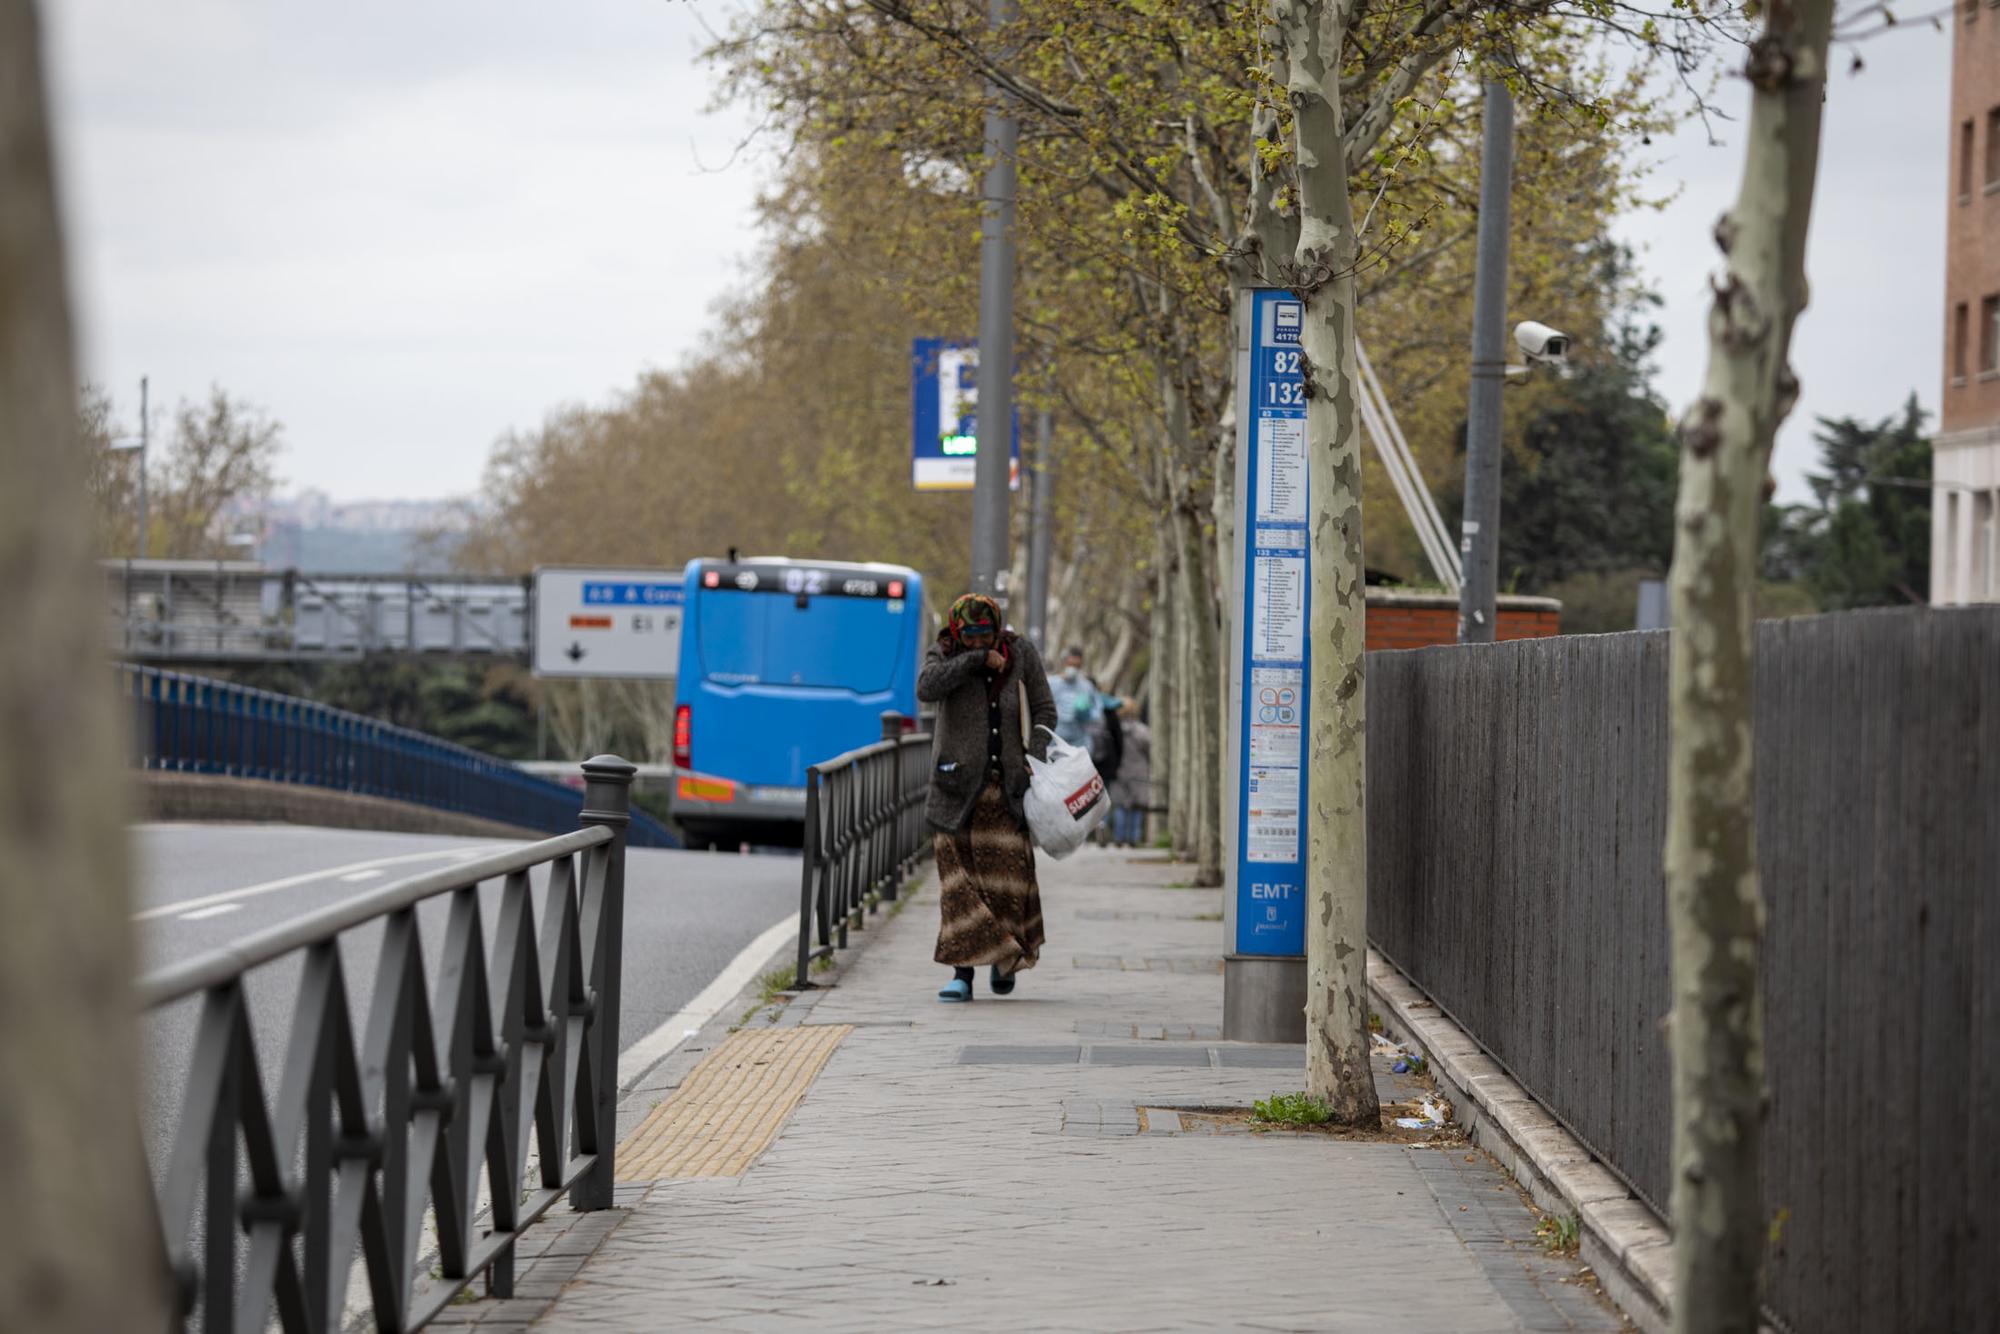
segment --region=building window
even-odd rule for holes
[[[1985,171],[1984,180],[1988,189],[2000,185],[2000,106],[1989,110],[1986,118]]]
[[[2000,296],[1989,296],[1981,299],[1980,356],[1979,366],[1982,374],[2000,371]]]
[[[1956,490],[1944,490],[1942,494],[1944,535],[1943,554],[1937,587],[1933,591],[1933,602],[1950,605],[1962,601],[1960,558],[1958,547],[1960,495]]]
[[[1961,123],[1958,162],[1958,193],[1962,202],[1968,201],[1972,192],[1972,178],[1974,147],[1974,122],[1969,119]]]
[[[1972,496],[1972,558],[1968,581],[1970,594],[1969,601],[1991,601],[2000,593],[1994,586],[1994,563],[1995,521],[1993,493],[1982,491]]]
[[[1952,340],[1953,381],[1962,384],[1967,380],[1969,307],[1966,303],[1958,303],[1954,309]]]

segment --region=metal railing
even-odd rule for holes
[[[904,734],[900,714],[883,714],[884,740],[810,767],[807,772],[799,940],[795,986],[809,987],[811,962],[847,947],[849,929],[862,929],[867,910],[897,898],[906,874],[932,846],[923,811],[928,796],[931,736],[925,733]]]
[[[109,648],[119,656],[157,663],[355,661],[374,653],[526,658],[530,648],[531,580],[517,576],[306,573],[295,569],[270,569],[256,562],[145,560],[102,560]]]
[[[199,996],[200,1010],[183,1103],[158,1198],[166,1251],[180,1287],[179,1329],[197,1319],[206,1334],[279,1327],[291,1334],[342,1329],[351,1273],[361,1259],[376,1327],[388,1334],[421,1328],[483,1271],[492,1296],[512,1295],[514,1243],[565,1192],[578,1211],[612,1206],[615,1162],[624,859],[632,766],[612,755],[588,760],[580,830],[406,880],[148,975],[137,986],[148,1011]],[[274,1103],[267,1103],[244,975],[303,951],[303,967]],[[366,1013],[353,1009],[339,944],[342,933],[377,922],[383,929]],[[426,978],[417,907],[449,896],[438,975]],[[435,1278],[419,1273],[426,1210],[435,1218]],[[493,930],[486,931],[478,886],[503,880]],[[538,925],[529,871],[547,867]]]
[[[556,832],[574,823],[575,791],[526,773],[507,761],[421,733],[306,700],[207,678],[120,663],[124,691],[134,705],[135,764],[149,770],[211,774],[316,786],[426,805],[537,831]],[[681,842],[660,822],[641,812],[633,813],[629,842],[638,847],[679,847]]]

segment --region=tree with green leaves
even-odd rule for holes
[[[1375,1116],[1363,1028],[1362,571],[1372,469],[1360,452],[1353,380],[1357,327],[1379,311],[1369,337],[1434,483],[1449,470],[1447,400],[1459,401],[1474,225],[1479,80],[1498,73],[1522,99],[1522,151],[1545,207],[1521,213],[1522,287],[1573,328],[1605,304],[1589,249],[1631,184],[1621,145],[1659,122],[1643,74],[1591,56],[1588,43],[1611,32],[1685,70],[1716,11],[1697,3],[1660,16],[1618,3],[1540,1],[1499,9],[1465,0],[1229,5],[1200,0],[1109,6],[1078,0],[1025,0],[1000,32],[973,0],[761,0],[717,49],[730,86],[786,143],[785,173],[771,197],[786,278],[765,304],[820,348],[786,386],[793,412],[844,443],[797,455],[792,476],[822,493],[802,508],[816,532],[853,531],[864,513],[911,514],[894,472],[868,466],[899,440],[906,354],[876,330],[960,334],[972,324],[983,115],[997,95],[1020,117],[1016,366],[1025,418],[1043,401],[1058,408],[1065,440],[1064,487],[1092,488],[1069,554],[1079,624],[1118,626],[1132,602],[1144,603],[1148,684],[1156,704],[1156,766],[1167,773],[1177,845],[1196,859],[1196,880],[1220,879],[1223,612],[1232,583],[1233,287],[1250,281],[1291,287],[1308,303],[1314,502],[1323,514],[1315,589],[1341,601],[1315,612],[1324,696],[1313,762],[1328,758],[1326,818],[1309,837],[1313,883],[1339,892],[1311,915],[1334,931],[1312,942],[1323,1045],[1308,1076],[1355,1123]],[[566,423],[559,450],[514,452],[503,480],[510,499],[558,510],[541,458],[624,457],[601,421]],[[867,332],[846,325],[845,293],[866,295]],[[740,457],[772,457],[746,421]]]
[[[172,415],[172,428],[159,442],[157,457],[142,461],[148,472],[148,550],[152,557],[170,559],[225,558],[242,553],[229,542],[231,521],[254,511],[269,496],[274,485],[276,461],[283,448],[283,426],[256,407],[214,386],[200,403],[181,402]],[[112,402],[99,388],[87,385],[81,391],[77,415],[87,491],[92,501],[101,556],[136,556],[140,457],[135,453],[127,457],[112,448],[113,440],[125,434],[116,421]]]
[[[1579,352],[1564,376],[1537,374],[1508,388],[1498,563],[1503,591],[1561,597],[1565,629],[1592,632],[1631,628],[1639,578],[1663,578],[1671,556],[1679,453],[1665,403],[1651,390],[1651,357],[1661,332],[1643,320],[1657,300],[1641,292],[1597,329],[1580,329]],[[1439,503],[1449,528],[1456,529],[1463,483],[1456,479],[1439,487]],[[1605,258],[1606,278],[1613,281],[1625,262],[1613,252]],[[1462,456],[1464,433],[1462,420],[1456,438]]]
[[[1820,609],[1829,611],[1871,606],[1923,604],[1928,601],[1931,535],[1931,446],[1924,413],[1913,392],[1899,414],[1870,424],[1851,417],[1819,419],[1815,438],[1823,471],[1806,475],[1815,502],[1776,508],[1768,518],[1764,563],[1767,578],[1803,583]]]

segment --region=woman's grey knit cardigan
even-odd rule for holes
[[[926,812],[929,822],[939,830],[956,831],[965,828],[985,780],[988,752],[988,677],[982,652],[964,651],[947,657],[935,643],[927,654],[917,682],[918,700],[936,704],[930,793]],[[1020,686],[1025,686],[1031,727],[1054,729],[1056,710],[1041,658],[1031,642],[1010,632],[1005,637],[1014,668],[1000,697],[1001,715],[1002,771],[1007,798],[1015,817],[1025,823],[1023,801],[1030,779],[1021,738]],[[1048,734],[1035,729],[1028,753],[1045,760]]]

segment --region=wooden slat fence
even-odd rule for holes
[[[1766,1153],[1768,1200],[1778,1224],[1767,1283],[1771,1314],[1796,1330],[1954,1331],[1988,1327],[2000,1310],[2000,815],[2000,608],[1877,610],[1759,624],[1756,711],[1759,862],[1767,911],[1765,1010],[1771,1113]],[[1658,1211],[1668,1198],[1670,1074],[1662,1022],[1670,1007],[1664,882],[1667,633],[1650,632],[1371,654],[1369,663],[1370,925],[1375,944]]]

